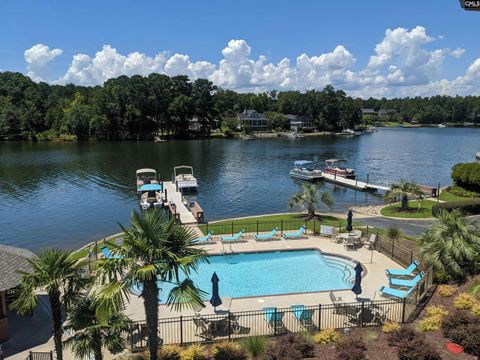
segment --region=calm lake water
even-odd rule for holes
[[[369,173],[371,182],[382,183],[397,181],[402,178],[411,179],[425,185],[450,184],[450,168],[457,162],[474,161],[475,152],[480,150],[480,129],[449,129],[423,128],[419,129],[382,129],[375,133],[353,138],[323,136],[292,140],[284,138],[246,141],[220,139],[155,143],[118,142],[84,143],[0,143],[0,243],[25,247],[35,250],[50,246],[76,248],[88,242],[118,232],[118,222],[127,223],[131,210],[138,207],[135,189],[135,169],[143,167],[155,167],[163,179],[170,179],[173,167],[182,164],[192,165],[199,182],[198,200],[205,211],[207,220],[286,211],[288,197],[297,190],[299,184],[288,176],[294,161],[300,159],[315,160],[322,164],[325,158],[346,158],[363,180]],[[326,184],[325,188],[333,191],[336,211],[353,204],[382,203],[382,199],[376,195],[359,192]]]

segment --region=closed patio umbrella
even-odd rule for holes
[[[353,230],[352,221],[353,223],[353,215],[352,210],[349,210],[347,217],[347,224],[346,229],[349,233],[350,232]]]
[[[363,269],[360,263],[357,263],[357,264],[354,269],[356,273],[355,278],[355,282],[353,287],[352,290],[356,295],[357,296],[362,293],[361,283],[362,279],[362,275]]]
[[[219,289],[218,287],[219,279],[216,273],[217,272],[214,272],[211,279],[212,283],[212,296],[210,300],[211,305],[214,307],[220,306],[222,303],[222,301],[219,295]]]

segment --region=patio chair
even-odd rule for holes
[[[330,291],[329,293],[330,301],[331,299],[333,306],[334,304],[334,311],[336,314],[340,314],[344,309],[345,308],[341,305],[342,301],[342,298],[340,297],[336,297],[333,292],[334,291]]]
[[[320,235],[333,238],[335,237],[335,229],[333,226],[321,225],[320,228]]]
[[[395,289],[388,287],[382,286],[380,289],[380,293],[385,296],[396,297],[394,298],[404,299],[408,297],[413,290],[415,288],[413,287],[406,291],[398,290],[400,289]]]
[[[401,270],[393,269],[386,269],[385,271],[388,276],[412,276],[414,272],[417,268],[419,266],[419,262],[420,261],[416,260],[410,264],[406,269],[399,269]]]
[[[263,310],[265,317],[265,319],[271,328],[275,329],[276,327],[278,334],[278,329],[284,329],[285,327],[283,323],[284,312],[282,311],[278,311],[276,307],[264,307]]]
[[[279,239],[275,237],[278,232],[278,228],[274,228],[273,230],[266,234],[259,234],[255,235],[255,239],[258,241],[266,241],[275,240]]]
[[[111,253],[107,246],[108,245],[103,245],[101,249],[102,253],[106,259],[119,259],[124,258],[121,256],[116,256]]]
[[[345,239],[343,244],[345,249],[348,250],[356,250],[356,239],[354,237],[350,237],[346,239]]]
[[[291,305],[291,309],[294,316],[302,326],[306,327],[310,329],[314,328],[314,324],[312,318],[314,313],[314,309],[307,309],[304,304],[300,304],[296,305]]]
[[[206,236],[195,238],[197,239],[193,240],[193,244],[196,244],[213,243],[213,236],[214,234],[211,230]]]
[[[283,234],[283,238],[288,239],[296,239],[304,237],[305,232],[306,228],[305,225],[302,225],[296,232],[290,233],[285,233]]]
[[[376,234],[372,234],[368,240],[363,243],[363,245],[367,247],[368,250],[372,250],[375,249],[375,245],[377,236]]]
[[[424,276],[426,274],[423,272],[421,272],[418,274],[412,279],[411,280],[405,279],[389,278],[389,281],[390,285],[393,285],[401,287],[405,287],[409,288],[414,287],[419,283]]]
[[[229,243],[243,241],[242,238],[245,232],[244,228],[243,230],[242,228],[238,233],[232,236],[224,236],[220,237],[221,242],[225,242]]]
[[[195,331],[195,335],[204,339],[210,339],[211,337],[211,333],[209,323],[209,321],[200,316],[196,316],[193,318],[193,322],[196,327]]]

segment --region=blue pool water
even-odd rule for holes
[[[316,292],[330,290],[348,289],[352,287],[352,280],[355,274],[352,263],[342,258],[323,254],[316,250],[303,250],[299,251],[283,251],[214,256],[209,257],[210,263],[201,263],[197,272],[190,276],[197,286],[208,293],[207,298],[210,299],[212,286],[211,280],[214,270],[220,279],[219,288],[221,297],[227,297],[231,298],[309,292]],[[162,290],[159,301],[164,302],[171,288],[169,284],[160,283]]]

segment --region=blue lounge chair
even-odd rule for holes
[[[223,241],[228,242],[232,242],[239,241],[242,237],[245,232],[244,228],[243,230],[242,228],[238,233],[232,236],[224,236],[220,237],[220,240]]]
[[[210,241],[210,242],[212,241],[212,237],[214,234],[214,233],[210,231],[206,236],[196,238],[193,242],[195,244],[205,243]]]
[[[272,327],[284,327],[283,322],[284,312],[280,311],[277,311],[276,307],[264,307],[263,310],[267,323]]]
[[[387,275],[392,276],[412,276],[414,271],[416,270],[419,264],[419,260],[416,260],[410,264],[406,269],[399,269],[401,270],[393,269],[386,269],[385,271]]]
[[[112,254],[106,245],[102,246],[101,250],[103,254],[106,259],[117,259],[124,258],[121,256],[116,256],[112,255]]]
[[[255,239],[258,240],[264,240],[262,241],[268,240],[272,240],[276,239],[275,236],[277,234],[278,230],[277,228],[274,228],[272,231],[266,234],[259,234],[255,235]]]
[[[314,311],[313,309],[307,309],[304,304],[299,304],[297,305],[291,305],[291,309],[293,314],[297,320],[298,320],[301,325],[305,326],[314,327],[312,318]]]
[[[393,285],[403,287],[409,287],[407,288],[415,287],[421,280],[424,276],[425,274],[426,273],[422,272],[418,274],[412,279],[411,280],[403,279],[390,278],[389,281],[390,285]]]
[[[379,291],[380,291],[380,293],[393,297],[400,298],[398,299],[403,299],[407,297],[408,297],[413,290],[415,288],[413,287],[406,291],[399,290],[397,289],[393,289],[388,287],[382,286]]]
[[[303,236],[305,232],[305,225],[302,225],[298,230],[298,231],[291,233],[284,233],[283,236],[286,239],[292,239],[299,238]]]

